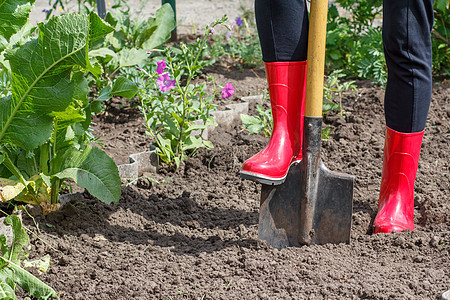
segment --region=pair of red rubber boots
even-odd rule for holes
[[[256,155],[245,161],[240,173],[242,178],[270,185],[283,184],[291,166],[301,161],[302,157],[303,125],[305,101],[306,73],[307,62],[275,62],[265,63],[267,77],[273,117],[273,131],[270,139],[266,147]],[[385,145],[384,152],[382,178],[378,210],[374,223],[374,233],[388,233],[394,230],[398,232],[407,229],[414,230],[414,186],[423,134],[423,132],[413,133],[401,133],[386,127]]]

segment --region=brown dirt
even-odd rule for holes
[[[61,299],[341,299],[438,299],[442,293],[450,288],[449,159],[449,121],[450,116],[449,85],[435,86],[415,189],[416,231],[399,233],[371,235],[371,225],[376,213],[382,161],[384,126],[382,110],[383,89],[362,84],[357,93],[346,95],[344,99],[344,117],[331,113],[325,118],[325,124],[331,127],[332,137],[323,143],[323,160],[330,169],[356,175],[352,236],[351,244],[308,246],[279,250],[269,247],[257,239],[257,231],[260,185],[241,180],[238,174],[241,164],[263,147],[267,140],[259,136],[248,136],[237,123],[233,128],[219,128],[210,138],[216,146],[212,151],[200,151],[196,157],[188,159],[174,174],[165,170],[153,176],[160,184],[152,184],[142,177],[136,185],[123,186],[120,202],[114,206],[104,204],[86,194],[83,200],[68,204],[59,212],[43,217],[38,210],[31,211],[40,229],[40,237],[59,251],[55,251],[33,236],[30,252],[33,256],[51,255],[52,263],[49,272],[38,276],[61,293]],[[120,163],[126,162],[128,154],[144,150],[149,143],[137,115],[123,114],[124,108],[119,107],[114,117],[96,119],[97,125],[94,132],[104,140],[106,151]],[[248,70],[242,71],[225,69],[211,71],[219,83],[233,82],[236,89],[236,98],[264,91],[264,77]],[[24,224],[36,231],[33,221],[25,216]]]

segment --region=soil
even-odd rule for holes
[[[121,199],[117,205],[105,205],[85,192],[57,212],[44,216],[38,208],[30,211],[34,219],[24,215],[24,224],[40,237],[31,236],[30,259],[50,253],[52,260],[48,273],[35,275],[59,292],[61,299],[278,299],[439,299],[443,292],[450,289],[450,166],[448,155],[450,148],[450,118],[449,83],[435,85],[415,186],[415,230],[398,233],[371,235],[372,223],[377,211],[378,189],[380,184],[384,137],[383,89],[359,81],[358,92],[345,94],[343,100],[344,112],[342,116],[332,111],[324,119],[324,125],[331,128],[331,137],[322,143],[322,158],[329,169],[356,175],[351,244],[316,245],[276,250],[258,239],[258,214],[261,185],[240,179],[239,172],[242,163],[264,147],[268,138],[247,134],[237,122],[230,128],[219,128],[208,137],[215,144],[215,149],[199,151],[196,156],[185,161],[175,173],[162,167],[159,174],[145,174],[135,184],[123,183]],[[145,134],[142,117],[136,110],[116,98],[106,113],[95,117],[94,135],[99,137],[104,149],[118,164],[127,163],[130,154],[149,149],[150,140]],[[251,1],[194,1],[178,0],[179,33],[191,33],[226,13],[232,19],[239,16],[241,2],[249,10]],[[262,68],[239,70],[224,63],[207,69],[207,73],[214,76],[218,84],[232,83],[235,88],[234,98],[217,103],[222,107],[230,101],[238,102],[241,97],[266,92],[265,73]],[[41,10],[48,7],[47,0],[37,0],[31,22],[42,21],[45,17]],[[160,1],[147,1],[143,13],[149,14],[159,7]],[[132,10],[141,1],[130,0]],[[255,113],[254,102],[249,113]]]
[[[449,154],[450,84],[435,85],[415,187],[415,218],[416,230],[399,233],[371,235],[372,223],[376,214],[384,144],[383,89],[360,81],[357,92],[345,94],[343,100],[343,116],[331,111],[324,119],[324,125],[331,128],[331,137],[322,143],[322,158],[330,169],[356,175],[352,235],[351,244],[305,246],[278,250],[268,246],[257,237],[260,184],[240,179],[239,171],[243,162],[264,147],[268,139],[258,135],[248,135],[237,122],[230,128],[217,128],[209,137],[216,147],[210,151],[200,150],[195,157],[187,159],[176,172],[170,172],[163,165],[159,174],[145,174],[160,183],[153,183],[143,176],[134,184],[123,184],[120,202],[116,205],[106,205],[86,193],[63,207],[61,211],[43,216],[38,208],[31,211],[34,220],[24,215],[24,223],[41,238],[31,237],[31,257],[40,257],[48,253],[53,259],[48,273],[36,275],[60,293],[62,299],[346,299],[438,299],[443,292],[450,289]],[[94,134],[104,141],[104,150],[120,164],[126,162],[129,154],[149,149],[149,140],[142,125],[142,118],[136,110],[122,103],[112,103],[107,112],[95,118]],[[234,102],[249,94],[263,93],[266,87],[263,69],[243,70],[217,65],[206,70],[220,84],[233,83],[236,93],[229,101]],[[254,113],[254,102],[249,113]]]

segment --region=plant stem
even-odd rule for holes
[[[4,153],[4,158],[5,156],[3,163],[8,170],[25,186],[27,186],[26,180],[25,179],[21,173],[14,164],[13,164],[8,155],[5,151]]]
[[[141,104],[142,110],[144,117],[145,122],[145,126],[148,131],[150,135],[156,143],[161,150],[163,147],[158,140],[156,136],[156,133],[153,132],[153,130],[148,124],[147,114],[145,106],[144,107],[143,97],[140,97]],[[170,161],[169,163],[169,168],[170,166]]]
[[[58,197],[61,181],[62,180],[58,178],[57,177],[53,183],[52,182],[51,190],[51,194],[50,203],[53,204],[59,203],[59,201]]]
[[[57,252],[61,252],[53,247],[41,238],[35,233],[24,225],[22,221],[22,227],[37,238],[38,239],[48,246],[53,250]],[[25,209],[25,210],[30,217],[32,218],[39,233],[40,233],[39,229],[34,219]],[[7,216],[10,216],[7,213],[2,210],[0,210],[0,212]]]
[[[179,81],[176,77],[175,80],[177,87],[181,94],[181,96],[183,103],[182,114],[183,116],[181,124],[179,124],[180,133],[178,139],[176,152],[175,153],[177,156],[180,155],[180,151],[182,151],[182,146],[181,146],[183,142],[182,140],[183,134],[183,130],[186,120],[186,110],[187,98],[186,93],[187,95],[187,89],[188,85],[184,86],[184,90],[180,85]],[[174,74],[174,70],[172,62],[168,62],[170,63],[168,65],[172,73],[173,74]],[[189,72],[188,81],[189,83],[190,79],[189,79],[191,76],[191,72]]]
[[[180,125],[180,134],[179,139],[177,145],[177,155],[183,156],[182,147],[183,139],[182,141],[183,135],[183,131],[186,120],[190,117],[185,113],[188,113],[186,107],[188,105],[187,92],[190,83],[194,75],[192,71],[192,66],[196,66],[201,55],[206,45],[208,37],[212,29],[208,29],[205,34],[201,43],[198,51],[192,64],[190,65],[188,64],[189,69],[189,73],[186,84],[183,90],[180,86],[178,80],[176,80],[177,85],[182,93],[183,105],[183,119]],[[170,62],[170,68],[173,74],[173,66]]]
[[[56,137],[58,121],[57,117],[54,118],[54,122],[53,139],[53,159],[56,155]]]
[[[46,175],[48,175],[49,170],[48,166],[49,156],[49,149],[50,145],[47,143],[46,143],[42,145],[41,144],[40,149],[39,166],[41,170],[41,172],[45,174]]]

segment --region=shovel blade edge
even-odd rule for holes
[[[322,244],[331,243],[335,244],[342,243],[350,243],[351,228],[352,220],[353,204],[354,176],[342,173],[331,171],[320,161],[319,163],[318,182],[317,189],[309,191],[309,196],[299,200],[302,203],[308,202],[308,204],[313,206],[312,230],[309,234],[311,238],[310,244]],[[305,230],[308,228],[302,228],[299,230]]]
[[[319,158],[319,167],[315,173],[315,184],[311,187],[311,180],[306,180],[311,174],[305,173],[305,167],[301,164],[291,167],[284,183],[280,185],[262,185],[261,193],[258,238],[266,241],[268,245],[279,249],[294,246],[298,247],[305,244],[350,243],[353,203],[354,176],[328,170]]]

